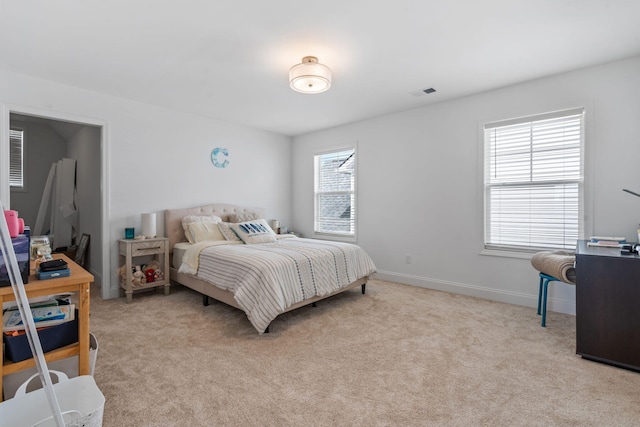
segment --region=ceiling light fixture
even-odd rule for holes
[[[322,93],[328,90],[331,86],[331,70],[325,65],[319,63],[317,57],[311,56],[304,56],[300,64],[293,66],[289,71],[289,82],[292,89],[298,92],[310,94]]]

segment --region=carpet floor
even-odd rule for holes
[[[544,329],[534,309],[372,279],[364,296],[358,288],[281,316],[272,323],[270,334],[258,335],[243,312],[215,301],[203,307],[201,295],[181,286],[172,286],[170,295],[153,291],[134,295],[132,304],[123,299],[100,300],[98,288],[92,291],[91,329],[100,343],[94,378],[106,398],[103,426],[549,426],[640,426],[640,374],[585,360],[575,354],[575,317],[550,312]]]

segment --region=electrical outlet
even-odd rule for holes
[[[406,264],[411,264],[412,262],[412,255],[410,254],[406,254],[406,256],[405,260]]]

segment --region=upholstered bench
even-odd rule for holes
[[[576,274],[575,271],[575,254],[564,251],[543,251],[535,254],[531,259],[531,264],[539,273],[540,280],[539,284],[538,315],[542,314],[541,326],[546,328],[546,319],[547,291],[549,282],[554,281],[558,281],[573,285],[575,285]]]

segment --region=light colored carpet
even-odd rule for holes
[[[640,374],[582,359],[575,355],[575,317],[548,312],[547,328],[542,328],[534,309],[375,280],[368,283],[366,296],[356,289],[279,317],[271,326],[271,333],[259,337],[242,312],[215,301],[205,308],[199,294],[180,286],[173,287],[169,296],[153,291],[134,295],[133,302],[127,305],[124,298],[102,301],[93,291],[91,328],[100,343],[94,379],[106,398],[103,426],[469,426],[473,425],[528,426],[640,426]]]

